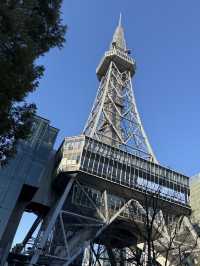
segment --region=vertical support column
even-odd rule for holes
[[[5,231],[0,241],[0,266],[4,266],[7,259],[8,254],[12,244],[16,231],[20,222],[20,220],[27,204],[27,202],[26,201],[18,200],[18,201],[15,207],[9,220]]]
[[[126,248],[124,248],[120,250],[120,266],[126,266],[126,255],[127,257],[126,251],[127,253]]]
[[[148,246],[147,242],[144,243],[143,252],[143,264],[144,266],[148,266],[149,262],[148,250]]]
[[[109,220],[109,215],[108,204],[108,200],[107,191],[106,189],[103,193],[104,204],[105,210],[105,215],[104,213],[107,223]]]
[[[107,246],[106,248],[109,259],[110,265],[113,266],[117,266],[116,257],[115,259],[115,254],[112,249],[113,248],[111,248]]]
[[[40,242],[39,245],[39,249],[35,250],[37,251],[33,256],[29,264],[29,266],[33,266],[36,264],[41,253],[41,251],[44,247],[50,232],[55,224],[56,220],[57,219],[65,201],[69,193],[74,182],[75,178],[71,178],[64,191],[61,197],[57,202],[55,206],[49,214],[47,218],[47,221],[44,221],[44,223],[48,221],[47,225]]]

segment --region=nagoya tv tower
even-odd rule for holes
[[[161,165],[157,161],[143,127],[136,104],[132,83],[132,79],[136,71],[136,64],[126,44],[121,15],[108,50],[103,56],[96,70],[99,86],[95,100],[82,134],[78,136],[65,137],[61,145],[54,156],[53,161],[50,182],[44,186],[40,188],[40,194],[45,194],[45,190],[48,185],[53,196],[45,214],[37,220],[23,242],[21,247],[12,251],[12,255],[19,260],[24,260],[28,266],[41,265],[107,266],[156,265],[162,265],[161,262],[154,261],[149,265],[149,256],[153,256],[148,246],[153,244],[154,250],[164,258],[166,254],[164,247],[170,243],[170,237],[169,228],[181,219],[185,228],[192,232],[191,225],[188,218],[191,212],[189,204],[189,177]],[[173,252],[169,252],[169,261],[176,261],[178,244],[178,240],[173,243]],[[33,213],[40,213],[41,206],[46,204],[38,198],[37,204],[31,204]],[[148,222],[150,222],[153,236],[149,244],[148,239]],[[32,235],[39,223],[41,227],[33,240]],[[185,231],[179,228],[178,239],[182,239]],[[187,243],[187,250],[191,245]],[[29,249],[25,248],[29,244]]]

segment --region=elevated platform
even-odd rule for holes
[[[158,241],[162,238],[166,240],[165,230],[166,226],[176,222],[177,216],[189,216],[191,211],[189,204],[189,178],[186,176],[172,170],[139,157],[112,146],[83,135],[65,138],[56,154],[53,187],[61,196],[59,200],[52,209],[52,227],[48,226],[43,232],[42,226],[37,238],[39,242],[40,234],[46,238],[45,242],[39,246],[42,250],[38,256],[35,249],[40,243],[35,242],[28,258],[34,264],[37,258],[40,265],[52,265],[60,261],[60,265],[66,262],[68,266],[75,258],[82,256],[85,247],[90,243],[118,250],[126,248],[135,247],[139,244],[143,244],[147,238],[147,217],[146,210],[150,212],[154,210],[153,204],[156,203],[156,212],[153,224],[152,233],[152,241]],[[152,202],[146,208],[146,201]]]
[[[150,197],[154,196],[159,198],[158,203],[161,208],[172,214],[189,215],[191,211],[189,204],[189,177],[157,164],[151,162],[98,141],[85,136],[77,136],[79,137],[66,138],[59,150],[57,154],[57,158],[56,177],[55,182],[56,186],[63,185],[73,173],[77,176],[76,178],[83,184],[96,190],[101,194],[105,189],[111,195],[122,198],[126,201],[133,198],[137,200],[142,204],[146,196]]]
[[[123,51],[118,50],[120,49],[115,49],[105,52],[104,56],[100,62],[96,70],[97,76],[100,81],[103,75],[104,76],[105,76],[111,61],[115,63],[118,67],[118,69],[122,72],[129,70],[132,76],[134,75],[136,66],[135,61],[130,57]]]

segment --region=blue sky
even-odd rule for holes
[[[50,120],[52,125],[60,129],[56,147],[60,144],[64,136],[68,136],[80,134],[88,117],[98,86],[95,70],[102,55],[108,47],[118,20],[119,15],[122,11],[122,22],[124,26],[127,43],[137,63],[137,70],[133,82],[137,104],[143,123],[144,127],[154,151],[160,163],[182,172],[190,176],[200,171],[200,160],[199,156],[200,138],[199,134],[200,130],[200,44],[200,1],[178,0],[170,0],[166,1],[156,0],[149,1],[145,0],[65,0],[63,6],[63,20],[68,26],[65,45],[62,50],[54,49],[38,61],[46,66],[45,74],[40,83],[39,89],[31,95],[28,100],[36,103],[38,107],[38,114]]]

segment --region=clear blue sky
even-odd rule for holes
[[[122,12],[122,20],[125,30],[127,42],[137,63],[137,70],[133,81],[137,103],[144,127],[154,151],[160,163],[169,166],[190,176],[200,171],[200,160],[199,156],[200,142],[200,103],[200,1],[178,0],[163,1],[159,0],[99,0],[66,0],[63,5],[63,20],[68,26],[65,45],[62,50],[54,49],[39,61],[46,66],[45,77],[41,80],[39,89],[30,96],[29,100],[35,102],[38,107],[38,114],[52,121],[52,125],[60,129],[56,147],[60,144],[64,136],[68,136],[80,134],[88,117],[98,86],[95,70],[102,55],[108,47],[118,20],[119,13]]]

